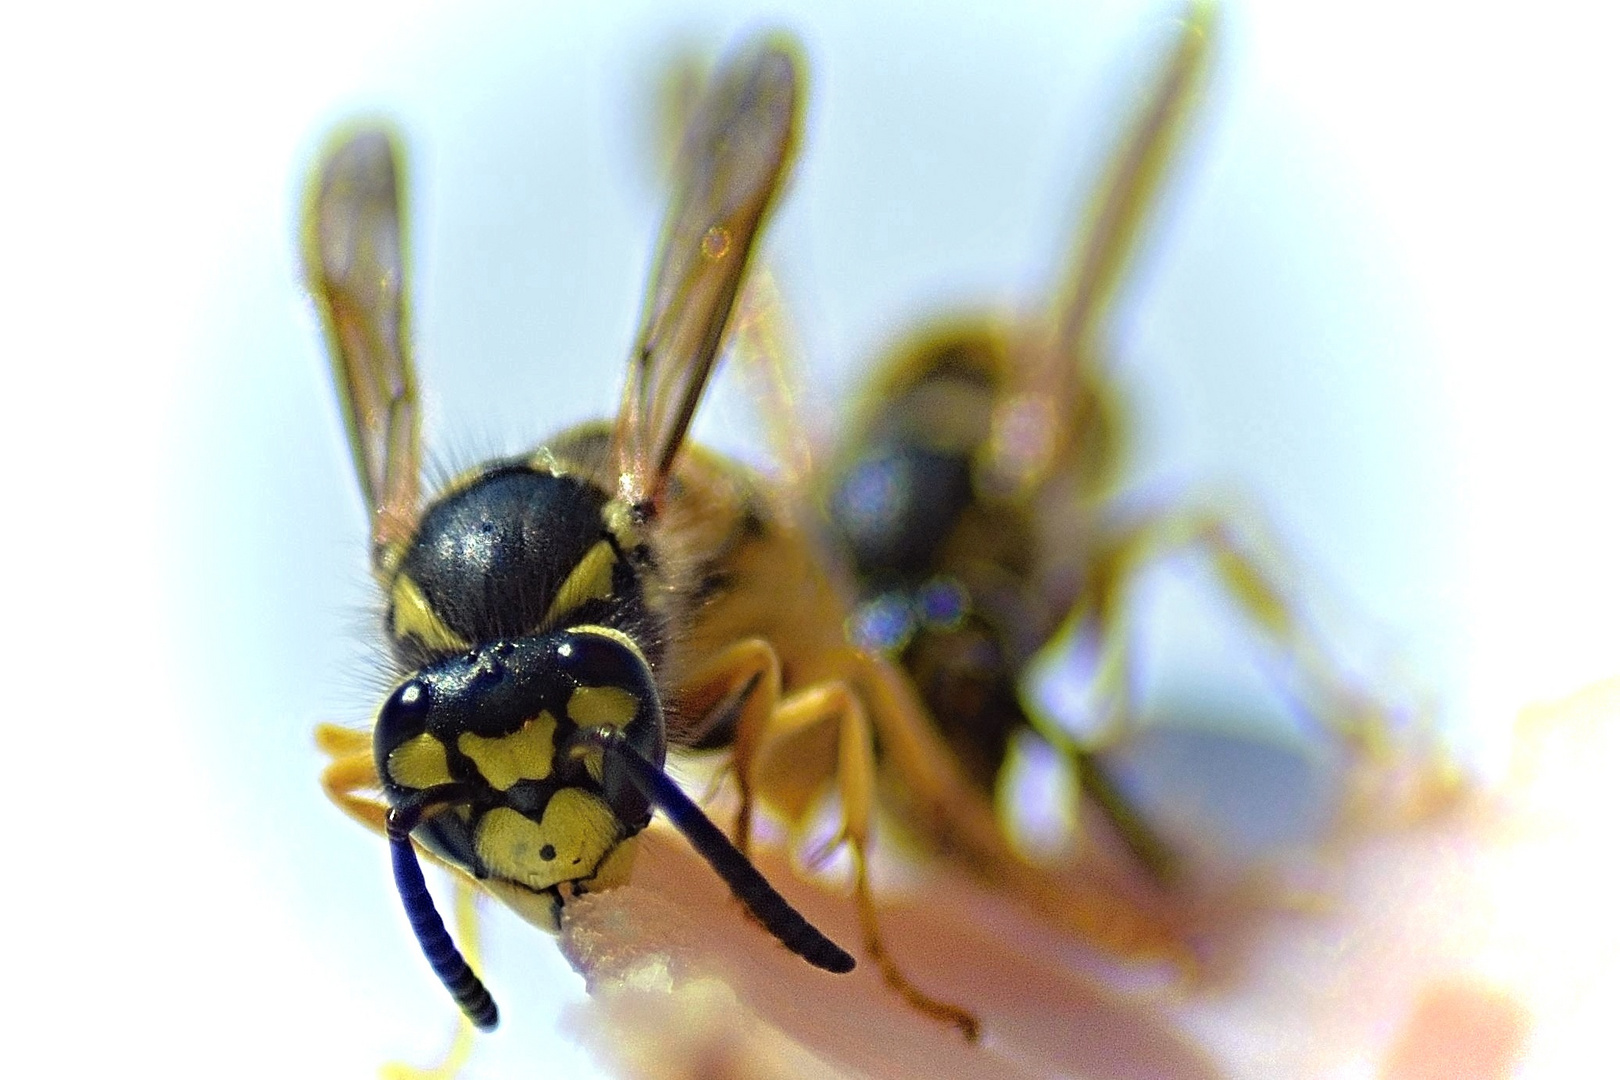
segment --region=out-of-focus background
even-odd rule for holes
[[[354,115],[389,116],[408,135],[417,354],[428,399],[427,437],[447,465],[518,447],[613,405],[663,201],[650,147],[657,69],[683,44],[717,48],[763,22],[799,33],[813,74],[802,161],[765,248],[800,324],[810,387],[834,405],[905,325],[948,306],[1036,300],[1065,255],[1086,183],[1168,39],[1175,3],[848,5],[384,3],[330,2],[244,10],[176,2],[0,15],[6,166],[0,170],[8,526],[9,965],[8,1056],[32,1075],[149,1066],[172,1075],[364,1075],[385,1057],[432,1058],[450,1032],[450,1013],[400,919],[382,847],[321,800],[309,730],[317,719],[362,722],[378,698],[361,514],[316,329],[298,286],[293,234],[305,169],[328,126]],[[1433,698],[1459,745],[1489,769],[1516,709],[1620,672],[1616,273],[1613,15],[1592,5],[1537,12],[1430,3],[1320,8],[1260,0],[1228,6],[1206,106],[1112,333],[1118,375],[1139,414],[1132,470],[1141,487],[1233,494],[1262,509],[1371,669],[1394,664]],[[557,1025],[583,989],[547,939],[512,919],[493,919],[488,952],[508,1024],[481,1048],[478,1071],[589,1076],[595,1067]],[[1149,598],[1156,679],[1167,700],[1245,703],[1265,692],[1222,654],[1221,613],[1172,580]],[[741,397],[723,389],[698,434],[732,428]]]

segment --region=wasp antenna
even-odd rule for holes
[[[663,812],[761,924],[788,949],[816,967],[839,975],[854,970],[855,959],[808,921],[768,881],[675,782],[628,744],[621,730],[614,728],[594,728],[578,731],[575,745],[592,744],[615,756],[626,769],[641,795]]]
[[[455,800],[443,787],[414,792],[389,810],[386,821],[386,833],[390,844],[395,882],[413,932],[432,969],[466,1016],[481,1031],[493,1030],[498,1022],[498,1010],[490,993],[462,956],[450,936],[427,888],[410,836],[428,808]]]

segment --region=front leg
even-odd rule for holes
[[[745,853],[756,790],[785,816],[796,834],[803,829],[818,797],[830,783],[836,784],[841,822],[832,846],[848,845],[854,868],[853,892],[866,950],[890,987],[921,1013],[958,1027],[970,1040],[978,1037],[978,1019],[963,1009],[937,999],[917,987],[894,960],[882,933],[868,869],[876,767],[872,733],[863,703],[850,684],[832,679],[783,695],[780,664],[772,645],[760,639],[748,639],[731,644],[700,671],[686,702],[714,722],[732,721],[732,765],[741,793],[736,843]]]
[[[370,733],[330,724],[319,724],[315,731],[316,746],[330,759],[321,774],[320,782],[327,797],[345,813],[378,835],[386,835],[385,822],[388,806],[378,799],[359,795],[365,791],[379,791],[381,786],[376,770]]]
[[[739,791],[739,805],[733,832],[733,842],[746,857],[749,853],[755,789],[754,765],[757,761],[760,739],[771,713],[781,699],[781,671],[777,654],[769,642],[754,637],[732,643],[704,664],[689,682],[683,697],[683,708],[701,718],[692,741],[700,746],[712,737],[730,742],[730,770],[735,774]],[[729,737],[723,729],[729,725]]]

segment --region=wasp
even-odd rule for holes
[[[1128,416],[1105,361],[1110,316],[1207,78],[1216,13],[1212,3],[1193,3],[1180,22],[1176,39],[1114,147],[1092,195],[1067,273],[1048,298],[1049,312],[1021,319],[971,314],[947,317],[913,335],[876,365],[863,402],[831,457],[836,463],[818,485],[833,539],[849,562],[863,594],[851,624],[856,640],[895,658],[912,679],[951,754],[981,799],[992,801],[1005,783],[1014,740],[1030,735],[1052,746],[1067,764],[1085,801],[1150,878],[1167,885],[1178,875],[1174,853],[1131,804],[1106,767],[1101,750],[1125,738],[1133,723],[1127,617],[1132,586],[1146,570],[1174,555],[1191,552],[1206,558],[1238,610],[1288,658],[1293,693],[1350,740],[1377,741],[1374,707],[1338,674],[1308,630],[1299,604],[1258,540],[1217,508],[1183,500],[1134,497],[1121,491]],[[1032,702],[1026,685],[1032,665],[1088,657],[1096,734],[1078,737]],[[906,784],[890,784],[886,792],[904,816],[918,817]],[[983,877],[1001,879],[1001,867],[969,861]]]
[[[527,456],[488,462],[422,499],[419,401],[407,330],[408,299],[398,140],[383,128],[356,129],[334,142],[312,178],[304,230],[305,272],[326,333],[356,471],[370,521],[371,567],[383,595],[383,630],[398,673],[369,733],[323,726],[316,738],[331,757],[321,783],[338,806],[387,838],[400,900],[428,963],[468,1019],[485,1031],[498,1022],[495,1001],[458,950],[424,885],[417,848],[537,923],[554,931],[567,898],[623,880],[639,834],[660,810],[713,867],[756,920],[788,949],[828,972],[849,972],[855,960],[795,911],[663,770],[668,749],[730,742],[736,725],[735,690],[746,688],[749,707],[778,715],[812,694],[824,709],[826,666],[796,665],[807,644],[792,615],[754,597],[755,576],[804,560],[800,539],[772,521],[768,503],[741,468],[686,443],[686,431],[709,378],[748,260],[796,149],[803,75],[792,45],[767,38],[738,53],[717,74],[684,134],[675,188],[616,420],[564,431]],[[815,582],[790,579],[815,614]]]
[[[891,988],[914,1009],[977,1038],[977,1017],[916,987],[885,944],[870,874],[877,748],[950,834],[1013,877],[1030,873],[974,802],[907,679],[884,656],[851,643],[845,631],[854,596],[784,495],[740,465],[685,440],[727,332],[752,247],[796,145],[802,76],[795,46],[772,37],[722,64],[685,127],[673,175],[674,192],[616,420],[563,432],[526,457],[488,463],[421,499],[417,389],[409,357],[397,142],[383,131],[359,131],[338,142],[319,166],[308,202],[304,249],[311,291],[325,325],[357,474],[370,516],[372,570],[384,596],[383,626],[398,676],[369,733],[322,724],[316,741],[330,758],[321,785],[341,810],[388,838],[400,897],[424,953],[467,1017],[482,1028],[495,1023],[495,1005],[454,945],[422,884],[417,848],[543,928],[553,930],[569,897],[624,881],[639,833],[656,807],[694,844],[763,926],[811,964],[839,973],[854,960],[790,908],[748,862],[749,824],[761,799],[805,830],[825,795],[836,796],[864,949]],[[668,751],[718,751],[741,793],[732,843],[661,770]]]

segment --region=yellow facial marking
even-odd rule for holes
[[[615,687],[580,687],[574,690],[567,704],[567,715],[574,723],[583,728],[596,727],[606,725],[621,728],[630,723],[637,711],[637,699],[628,691]]]
[[[550,775],[555,748],[556,721],[549,713],[541,712],[539,716],[526,722],[517,732],[504,737],[486,738],[466,731],[459,736],[457,746],[475,765],[485,780],[498,791],[505,791],[522,779],[541,780]]]
[[[554,794],[538,824],[509,807],[497,807],[483,816],[478,829],[474,847],[492,875],[522,884],[530,889],[541,890],[562,882],[591,877],[620,839],[620,825],[605,802],[579,788],[565,788]]]
[[[402,786],[419,790],[454,782],[448,767],[445,746],[434,736],[423,733],[394,748],[388,755],[387,768],[390,778]]]
[[[573,569],[558,591],[542,623],[542,628],[551,628],[564,616],[591,600],[608,597],[612,590],[612,572],[616,557],[613,547],[605,539],[596,543]]]
[[[567,705],[568,718],[582,728],[596,727],[605,725],[622,728],[633,719],[637,710],[637,700],[631,693],[616,687],[579,687],[572,694]],[[589,774],[600,784],[603,778],[602,755],[599,750],[585,753],[582,759]]]
[[[452,631],[441,621],[416,583],[404,573],[394,579],[392,590],[393,613],[392,618],[392,632],[397,637],[413,636],[426,648],[434,651],[453,652],[467,649],[469,644]]]
[[[628,837],[612,849],[600,864],[588,883],[590,891],[606,890],[626,883],[633,868],[636,852],[639,846],[635,837]]]

